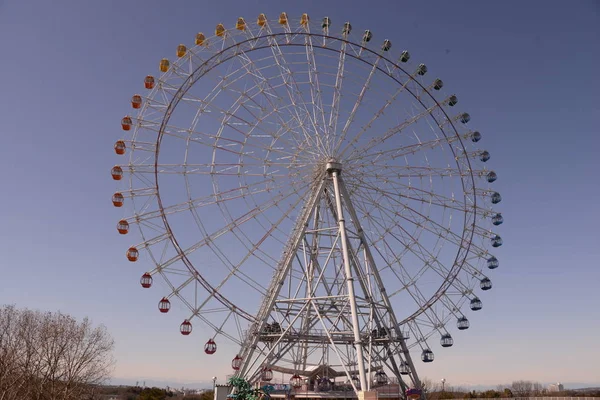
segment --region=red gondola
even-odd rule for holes
[[[212,338],[208,340],[204,347],[204,350],[206,354],[211,355],[215,353],[217,349],[217,346],[214,340]]]
[[[231,364],[233,370],[237,370],[236,371],[240,369],[242,361],[242,358],[237,355],[236,355]]]
[[[167,313],[170,309],[170,301],[165,297],[163,297],[160,301],[158,305],[159,311],[162,313]]]
[[[192,325],[188,320],[184,320],[180,326],[180,331],[182,335],[189,335],[192,331]]]
[[[148,273],[144,273],[141,278],[140,281],[141,286],[144,288],[150,288],[152,285],[153,280],[152,276]]]

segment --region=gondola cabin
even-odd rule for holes
[[[498,247],[502,246],[503,242],[501,237],[498,235],[496,235],[492,237],[491,240],[492,247]]]
[[[125,220],[120,220],[117,225],[117,229],[120,234],[127,234],[129,230],[129,223]]]
[[[217,349],[217,346],[215,341],[211,338],[206,343],[204,347],[204,350],[206,354],[211,355],[215,353]]]
[[[119,166],[114,166],[111,170],[111,175],[114,181],[115,180],[121,180],[123,176],[123,171],[121,167]]]
[[[421,390],[414,388],[410,388],[406,390],[406,398],[410,400],[416,400],[420,399],[422,394]]]
[[[499,264],[499,262],[497,258],[493,256],[491,256],[487,261],[487,267],[490,269],[494,269],[498,268]]]
[[[163,313],[167,313],[170,309],[171,305],[169,300],[165,297],[163,297],[159,302],[158,307],[160,312]]]
[[[131,262],[135,262],[138,260],[139,256],[139,252],[136,247],[131,247],[127,250],[126,255],[127,259]]]
[[[365,30],[364,34],[363,32],[362,41],[365,43],[369,43],[372,38],[372,32],[369,30]]]
[[[383,370],[379,370],[379,371],[375,373],[374,379],[374,383],[378,384],[379,385],[384,385],[388,383],[388,379],[387,375]]]
[[[246,29],[246,24],[244,18],[240,17],[239,17],[236,23],[236,29],[242,31]]]
[[[131,128],[132,124],[132,120],[130,116],[124,116],[121,121],[122,129],[125,131],[129,131]]]
[[[497,192],[493,192],[491,196],[491,200],[492,204],[496,204],[500,203],[502,199],[501,195]]]
[[[483,278],[480,282],[480,288],[485,291],[488,290],[490,290],[492,287],[492,283],[490,279],[486,277],[487,278]]]
[[[170,67],[170,63],[168,59],[164,58],[160,60],[159,66],[159,70],[164,73],[168,71]]]
[[[433,362],[434,360],[434,353],[429,349],[423,349],[421,357],[423,362],[428,363]]]
[[[118,193],[114,193],[112,197],[112,202],[114,207],[122,207],[124,203],[124,196],[120,193],[116,192]]]
[[[215,30],[215,35],[221,37],[223,37],[225,34],[225,29],[223,24],[221,23],[220,23],[216,25]]]
[[[231,363],[232,369],[236,371],[240,369],[242,362],[242,358],[237,355],[236,355],[232,361]]]
[[[180,326],[180,333],[185,336],[189,335],[192,331],[192,325],[190,321],[186,319],[187,320],[184,320]]]
[[[307,26],[310,20],[309,15],[307,13],[303,13],[301,17],[300,24],[303,26]]]
[[[155,84],[155,79],[153,76],[149,75],[145,77],[144,81],[144,85],[146,89],[150,89],[154,88]]]
[[[279,24],[284,25],[286,25],[288,22],[288,18],[286,13],[284,12],[282,12],[279,17]]]
[[[149,288],[152,286],[153,280],[152,276],[148,273],[144,273],[141,278],[140,281],[141,286],[144,288]]]
[[[257,25],[261,26],[259,27],[264,27],[267,21],[266,15],[262,13],[258,16],[257,21]]]
[[[346,22],[343,27],[342,31],[342,35],[346,36],[350,34],[351,33],[352,27],[350,23],[348,22]]]
[[[476,297],[472,299],[471,298],[470,305],[471,310],[476,311],[481,310],[482,308],[482,301],[478,298]]]
[[[142,98],[140,95],[136,94],[137,95],[132,96],[131,102],[132,108],[137,109],[141,108],[142,104]]]
[[[442,347],[451,347],[453,344],[453,340],[452,336],[448,333],[446,333],[441,336],[440,343]]]
[[[273,373],[271,369],[267,367],[265,367],[262,372],[261,377],[262,380],[268,382],[272,380],[273,378]]]
[[[493,225],[497,226],[502,224],[503,222],[503,217],[499,212],[492,217],[492,221]]]

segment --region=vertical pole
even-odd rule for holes
[[[393,309],[384,285],[369,247],[363,230],[360,224],[359,218],[355,211],[345,186],[343,182],[339,185],[341,193],[346,200],[346,206],[349,213],[355,224],[355,226],[358,231],[358,235],[363,243],[364,249],[368,262],[371,266],[371,271],[378,287],[380,292],[381,298],[389,311],[389,316],[396,333],[400,338],[400,344],[405,359],[411,370],[411,376],[413,383],[418,389],[422,389],[420,380],[419,379],[407,346],[404,340],[394,313],[392,311]],[[401,374],[396,374],[400,381],[402,381]],[[425,399],[425,395],[423,392],[422,399]],[[394,362],[392,357],[391,360]]]
[[[341,195],[338,180],[338,174],[340,170],[339,164],[335,163],[328,163],[328,170],[330,173],[333,181],[335,198],[337,211],[338,223],[342,248],[345,274],[352,317],[354,340],[354,344],[357,355],[360,382],[361,386],[361,390],[366,390],[367,386],[367,382],[365,370],[362,343],[360,336],[359,323],[355,296],[354,287],[354,280],[351,269],[345,225],[341,200]]]

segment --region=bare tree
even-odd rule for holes
[[[511,387],[513,393],[515,397],[525,398],[531,396],[533,389],[533,382],[522,380],[517,381],[513,381]]]
[[[421,387],[423,393],[430,393],[434,391],[435,391],[434,385],[430,378],[424,377],[423,377],[420,379]]]
[[[102,383],[108,378],[113,366],[112,351],[115,344],[104,326],[94,327],[87,318],[78,323],[73,317],[60,313],[44,313],[28,310],[19,310],[12,306],[0,307],[0,400],[17,400],[24,399],[47,400],[58,400],[83,399],[88,397],[93,386]]]

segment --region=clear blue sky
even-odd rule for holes
[[[493,384],[522,379],[600,384],[600,289],[600,213],[597,202],[600,197],[600,80],[596,71],[600,62],[600,3],[596,1],[417,2],[413,1],[263,1],[261,6],[248,1],[137,1],[34,1],[0,0],[0,164],[4,181],[0,204],[1,237],[0,244],[0,303],[45,310],[59,310],[106,325],[116,340],[116,378],[133,380],[145,378],[173,382],[207,381],[212,376],[229,374],[228,359],[221,362],[202,353],[203,337],[182,337],[176,330],[186,312],[177,306],[166,316],[156,312],[157,293],[139,288],[140,269],[127,262],[123,254],[127,244],[114,230],[118,214],[109,202],[115,186],[108,173],[115,160],[111,145],[120,137],[119,120],[129,109],[130,95],[140,91],[143,76],[156,70],[158,59],[172,57],[178,43],[192,44],[197,31],[211,31],[219,21],[231,25],[239,15],[252,21],[261,11],[272,17],[284,10],[295,17],[306,11],[314,18],[330,16],[335,26],[350,20],[356,29],[369,29],[410,51],[413,57],[446,72],[441,76],[482,131],[499,179],[497,186],[503,197],[501,266],[494,275],[494,286],[482,312],[470,316],[472,329],[455,334],[455,346],[446,350],[438,349],[435,362],[426,366],[419,362],[420,374],[437,381],[444,377],[450,385]]]

